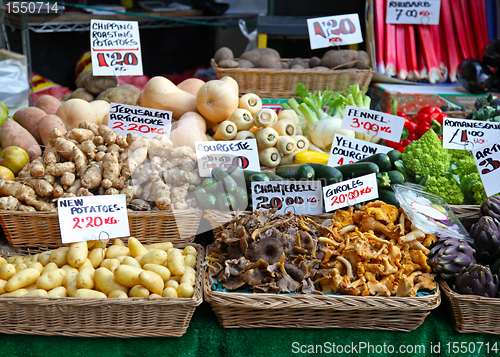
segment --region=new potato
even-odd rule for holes
[[[59,286],[47,292],[47,296],[50,297],[65,297],[67,296],[67,292],[65,287],[63,286]]]
[[[8,281],[6,287],[6,291],[10,292],[26,287],[36,282],[37,278],[40,276],[40,272],[36,269],[32,268],[28,268],[14,274]]]
[[[171,275],[171,274],[170,270],[166,267],[161,265],[151,264],[144,264],[143,269],[148,271],[152,271],[159,275],[163,280],[165,282],[169,280]]]
[[[76,268],[80,267],[84,264],[86,260],[88,255],[88,251],[87,242],[83,241],[84,242],[80,242],[72,243],[67,253],[67,262],[72,266]]]
[[[79,272],[76,279],[78,289],[92,289],[94,286],[94,276],[95,270],[91,267],[89,268],[85,268],[79,271]]]
[[[78,298],[107,298],[107,296],[103,293],[95,290],[85,289],[77,289],[73,297]]]
[[[139,275],[139,279],[141,284],[145,287],[152,293],[161,294],[163,290],[164,286],[164,282],[161,276],[156,273],[152,271],[142,271]]]
[[[150,293],[150,291],[145,287],[139,284],[137,285],[136,285],[130,289],[129,294],[130,297],[149,297]]]
[[[132,266],[126,265],[121,265],[115,268],[113,273],[116,280],[121,284],[128,287],[133,287],[140,284],[139,275],[143,270]]]
[[[66,277],[66,271],[62,269],[55,269],[46,272],[41,275],[37,278],[36,283],[37,288],[42,289],[47,291],[53,289],[62,285],[65,277]]]
[[[114,291],[120,291],[126,294],[128,292],[128,288],[124,286],[117,282],[115,278],[113,273],[109,270],[105,268],[101,267],[96,270],[94,274],[94,277],[97,288],[107,295],[110,295]]]
[[[167,254],[164,250],[154,249],[143,255],[141,259],[141,263],[142,265],[149,264],[154,264],[163,265],[166,261],[167,263]]]
[[[7,280],[8,280],[13,276],[16,274],[16,269],[14,264],[6,263],[8,264],[1,265],[0,268],[0,279]]]

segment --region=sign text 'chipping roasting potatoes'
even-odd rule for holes
[[[64,243],[70,243],[84,241],[125,237],[130,236],[126,199],[124,194],[118,194],[120,195],[88,196],[65,198],[59,198],[57,202],[58,206],[58,215],[62,241]]]
[[[367,175],[352,179],[343,181],[338,183],[323,187],[324,203],[326,212],[328,212],[348,206],[352,206],[358,203],[378,198],[378,188],[376,178],[376,174],[372,173]]]

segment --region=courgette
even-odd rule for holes
[[[383,153],[379,153],[372,155],[356,162],[371,162],[375,163],[379,167],[379,171],[381,172],[385,172],[391,170],[392,166],[391,160],[390,160],[389,156]]]
[[[251,186],[251,182],[256,182],[269,181],[268,177],[265,173],[256,171],[247,170],[243,170],[243,172],[245,180],[247,190],[250,190]]]
[[[245,187],[244,179],[245,180],[243,169],[235,165],[231,165],[226,171],[226,173],[236,181],[237,185],[241,187]]]
[[[343,181],[343,176],[341,172],[337,169],[324,164],[314,163],[308,163],[307,165],[311,166],[314,170],[315,174],[315,180],[320,180],[323,187],[336,183]]]
[[[270,172],[266,172],[267,177],[268,175],[269,181],[283,181],[286,179],[276,174]]]
[[[213,177],[215,181],[220,182],[223,184],[224,189],[228,192],[234,192],[238,186],[237,187],[236,181],[223,170],[220,168],[213,168],[212,171],[212,177]]]
[[[276,174],[284,178],[296,180],[315,180],[315,171],[312,167],[307,164],[293,164],[291,165],[284,165],[276,167]]]
[[[205,209],[215,209],[216,207],[216,198],[213,194],[209,193],[206,192],[203,188],[199,187],[197,187],[193,192],[193,196],[194,196],[199,206]]]
[[[373,173],[377,173],[380,172],[379,167],[375,163],[369,162],[356,162],[356,163],[339,166],[334,167],[342,173],[344,180],[352,179],[358,177],[366,175]]]
[[[211,193],[215,193],[219,190],[217,181],[216,181],[212,178],[207,178],[203,180],[202,185],[203,188],[206,192]]]
[[[388,204],[389,204],[393,205],[400,209],[400,205],[399,202],[396,198],[395,192],[391,190],[393,189],[379,189],[378,192],[379,196],[379,200],[380,200]]]
[[[390,188],[391,182],[390,178],[387,172],[380,172],[376,174],[377,184],[378,187],[381,188]]]
[[[397,160],[401,160],[402,158],[402,153],[398,150],[395,149],[390,151],[386,154],[388,156],[391,162],[392,168],[392,170],[395,170],[396,168],[394,164]]]
[[[390,170],[392,171],[388,171],[387,173],[389,177],[391,185],[394,184],[401,184],[405,183],[405,179],[403,174],[400,172],[396,170]]]
[[[226,210],[232,211],[234,210],[236,203],[235,197],[232,194],[220,193],[216,196],[218,208],[222,211],[228,211]]]

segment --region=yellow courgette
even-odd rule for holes
[[[313,151],[302,151],[297,153],[296,153],[293,158],[294,163],[297,164],[318,163],[323,164],[328,164],[329,154],[325,153],[321,153]]]

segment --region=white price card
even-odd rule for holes
[[[90,28],[91,50],[92,70],[93,76],[121,76],[125,75],[130,76],[143,75],[143,69],[141,51],[138,21],[98,20],[92,19]]]
[[[393,24],[439,25],[440,14],[441,0],[411,1],[396,1],[390,0],[387,1],[386,16],[386,23]]]
[[[500,192],[500,179],[499,181],[500,173],[500,143],[497,142],[484,145],[472,151],[485,191],[488,197],[490,197]]]
[[[322,214],[322,194],[320,181],[276,181],[274,182],[267,181],[263,182],[251,182],[251,194],[254,210],[267,209],[277,209],[277,214],[286,214],[289,210],[296,214]]]
[[[69,243],[94,240],[103,240],[130,236],[126,199],[124,194],[118,195],[88,196],[65,198],[59,198],[57,202],[58,208],[58,216],[62,241],[64,243]]]
[[[342,46],[351,44],[355,44],[363,42],[362,33],[358,13],[350,14],[307,19],[307,23],[311,49],[325,48],[332,46]]]
[[[217,141],[196,141],[195,144],[199,173],[200,177],[210,177],[212,168],[218,167],[226,171],[230,166],[234,165],[244,170],[260,171],[260,163],[256,140],[254,139],[249,139],[245,140]]]
[[[341,126],[342,129],[344,129],[379,137],[383,139],[392,141],[399,142],[401,137],[405,122],[404,118],[397,116],[377,111],[364,109],[357,107],[347,105],[344,114]]]
[[[336,133],[333,140],[329,156],[328,166],[334,167],[353,163],[375,154],[380,153],[387,153],[393,149],[389,147],[346,136]]]
[[[109,116],[107,125],[118,134],[122,135],[126,135],[129,133],[134,133],[146,138],[152,138],[157,135],[164,135],[169,136],[171,127],[171,123],[172,113],[169,111],[147,108],[116,103],[111,103]]]
[[[347,206],[352,206],[358,203],[378,198],[378,188],[376,178],[376,174],[372,173],[367,175],[352,179],[343,181],[338,183],[323,187],[324,202],[325,206],[325,211],[328,212]]]
[[[444,118],[443,123],[443,147],[448,149],[467,150],[472,151],[473,149],[483,145],[497,143],[500,136],[500,123],[475,120]]]

